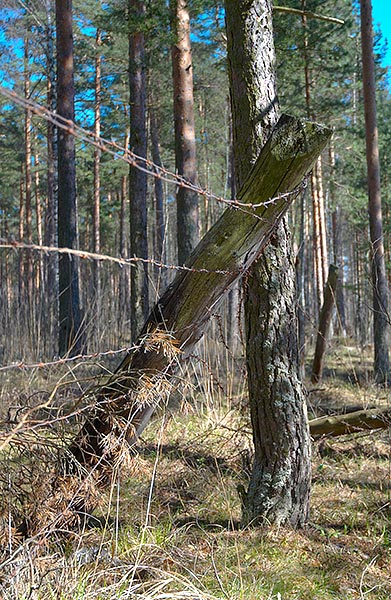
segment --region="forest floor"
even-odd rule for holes
[[[3,385],[2,417],[15,423],[0,440],[3,525],[3,553],[0,566],[0,597],[5,600],[143,599],[147,600],[180,599],[282,600],[391,599],[391,431],[373,432],[319,440],[313,444],[313,481],[310,523],[301,532],[285,528],[239,529],[241,508],[237,485],[247,483],[251,461],[251,435],[241,363],[233,360],[228,369],[214,366],[214,374],[203,377],[194,368],[190,381],[146,431],[133,456],[119,462],[106,491],[100,491],[96,519],[76,533],[62,531],[54,525],[21,543],[13,525],[18,511],[34,513],[51,475],[43,456],[50,455],[55,462],[58,449],[47,401],[43,410],[41,401],[54,382],[36,373],[17,381],[11,374]],[[376,388],[370,383],[371,349],[361,350],[344,342],[334,342],[328,353],[324,379],[316,388],[308,383],[309,417],[390,403],[390,392]],[[41,412],[17,411],[26,398],[36,398]],[[73,383],[62,397],[77,397],[78,384]],[[69,370],[57,384],[57,393],[70,378]],[[51,505],[53,524],[57,506]]]

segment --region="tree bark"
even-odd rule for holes
[[[175,43],[172,47],[172,61],[174,104],[175,148],[175,160],[177,173],[182,176],[190,183],[195,184],[197,175],[193,86],[193,76],[190,31],[190,19],[186,0],[171,0],[172,28],[176,38]],[[196,192],[178,185],[176,194],[177,206],[177,225],[178,265],[184,265],[199,239],[199,217],[198,196]]]
[[[154,252],[156,260],[163,263],[165,262],[165,230],[164,207],[164,196],[163,183],[160,177],[155,177],[154,183],[155,195],[155,245]],[[158,123],[155,109],[153,105],[149,110],[150,124],[151,147],[152,159],[154,164],[161,168],[162,164],[160,150]],[[165,285],[166,277],[165,269],[158,267],[155,269],[158,281],[158,289],[164,289]]]
[[[243,509],[243,523],[257,525],[263,523],[303,525],[308,518],[311,471],[310,458],[310,445],[304,392],[299,377],[300,369],[298,351],[295,276],[291,244],[285,219],[276,228],[271,242],[252,270],[248,279],[245,300],[246,348],[249,395],[255,452],[251,477]],[[229,69],[234,136],[235,172],[239,185],[243,182],[262,142],[278,118],[278,106],[272,21],[272,4],[270,0],[226,0],[226,15]]]
[[[320,312],[318,333],[312,368],[311,382],[315,383],[319,382],[322,376],[324,357],[326,350],[329,332],[333,314],[333,310],[335,303],[336,288],[338,280],[338,268],[334,265],[330,265],[328,277],[324,292],[324,301]]]
[[[147,150],[146,121],[146,75],[144,35],[141,23],[139,30],[132,31],[129,37],[129,82],[130,114],[130,147],[136,155],[145,158]],[[147,217],[147,177],[146,173],[130,165],[129,178],[130,224],[130,249],[131,257],[148,258]],[[149,296],[148,267],[146,263],[140,263],[131,268],[131,340],[135,340],[139,334],[149,311]],[[129,0],[129,15],[132,19],[132,24],[135,23],[135,17],[143,21],[145,13],[145,6],[143,0]]]
[[[337,330],[345,339],[346,335],[346,323],[345,300],[343,285],[344,262],[341,239],[341,210],[337,205],[332,214],[333,249],[333,254],[334,264],[341,268],[341,277],[338,277],[336,293],[337,319]]]
[[[57,218],[56,177],[55,161],[56,147],[56,130],[53,124],[48,119],[47,124],[47,205],[45,219],[45,244],[53,248],[56,244]],[[46,68],[47,86],[46,90],[47,102],[47,108],[52,113],[55,109],[55,77],[54,36],[50,0],[45,0],[46,14],[47,24],[45,29],[46,47]],[[58,339],[58,334],[54,335],[54,332],[57,328],[57,315],[55,310],[53,310],[57,303],[58,281],[57,276],[58,256],[52,252],[47,258],[47,306],[52,308],[48,312],[50,316],[47,322],[47,327],[50,339],[52,333],[54,339]]]
[[[74,136],[63,129],[58,128],[58,242],[60,247],[77,248],[77,201],[76,190],[75,145]],[[78,354],[82,351],[80,298],[78,264],[76,258],[62,253],[59,257],[59,354]],[[57,114],[73,123],[74,120],[74,92],[73,59],[72,6],[72,0],[56,0],[57,62]]]
[[[370,234],[372,257],[373,314],[374,320],[374,373],[376,382],[380,384],[388,384],[391,380],[388,345],[389,326],[388,305],[388,287],[386,273],[384,251],[380,178],[380,169],[377,122],[375,69],[373,51],[372,8],[371,0],[360,0],[361,14],[361,33],[364,101],[365,116],[366,148],[368,179],[368,199]]]
[[[110,454],[107,448],[107,436],[117,432],[132,444],[145,428],[159,401],[169,390],[167,378],[176,366],[179,356],[186,357],[202,335],[214,307],[238,278],[252,263],[266,245],[277,223],[283,217],[293,198],[278,198],[272,203],[261,204],[270,198],[292,190],[299,184],[328,140],[331,131],[318,125],[289,117],[282,117],[238,195],[239,200],[244,203],[255,203],[259,206],[246,211],[245,207],[228,208],[200,242],[187,263],[188,270],[180,271],[154,308],[145,324],[134,350],[122,362],[109,382],[99,391],[97,399],[98,412],[83,427],[70,448],[71,455],[84,465],[96,465],[107,452],[104,462],[110,461]]]
[[[93,215],[93,252],[99,255],[100,249],[100,164],[101,152],[99,148],[94,147],[94,192]],[[96,140],[100,139],[101,125],[101,61],[100,48],[102,43],[101,38],[101,32],[97,28],[96,37],[95,77],[95,95],[94,118],[94,135]],[[96,311],[96,331],[99,338],[99,332],[101,297],[101,285],[100,262],[95,260],[93,264],[94,284],[94,296]]]
[[[24,132],[25,140],[25,234],[25,240],[30,246],[32,243],[32,151],[32,112],[26,107],[25,114]],[[33,259],[31,251],[27,250],[25,253],[25,262],[26,297],[28,313],[27,317],[29,321],[34,318],[31,312],[33,304],[33,285],[34,281],[33,272]],[[29,58],[29,37],[27,36],[24,41],[24,90],[26,99],[30,100],[30,81]]]

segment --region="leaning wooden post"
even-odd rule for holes
[[[168,375],[172,373],[179,357],[186,357],[203,334],[207,323],[217,303],[229,291],[236,280],[249,268],[268,242],[275,227],[287,210],[296,194],[292,194],[308,172],[332,135],[329,129],[316,123],[283,115],[274,129],[237,197],[195,248],[186,265],[187,270],[180,271],[152,311],[135,346],[121,363],[107,384],[97,393],[96,414],[87,421],[69,449],[71,457],[83,465],[94,465],[104,457],[106,463],[111,458],[107,439],[114,440],[116,435],[132,444],[145,428],[158,403],[169,391]]]
[[[334,265],[330,265],[328,276],[324,292],[324,301],[321,310],[319,320],[319,326],[314,357],[313,362],[311,380],[313,384],[319,382],[322,376],[324,355],[325,355],[327,343],[335,300],[335,295],[338,277],[338,268]]]

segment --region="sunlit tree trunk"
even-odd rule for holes
[[[63,129],[58,129],[58,242],[60,247],[77,248],[77,208],[76,185],[75,156],[75,139],[73,135]],[[59,257],[59,352],[61,356],[67,353],[76,354],[80,352],[82,347],[81,334],[81,317],[78,263],[76,259],[62,253]],[[57,114],[73,123],[74,120],[74,92],[73,59],[72,6],[71,0],[56,0],[57,86]]]
[[[25,229],[24,225],[25,213],[24,182],[23,171],[20,178],[19,187],[19,212],[18,227],[19,241],[22,242],[24,241],[24,233]],[[24,306],[25,300],[25,265],[23,253],[19,253],[19,278],[18,282],[19,306]]]
[[[371,0],[360,0],[361,14],[361,33],[364,101],[365,117],[367,167],[368,175],[368,203],[371,247],[373,300],[374,334],[374,373],[377,383],[389,383],[391,379],[388,346],[389,321],[388,310],[388,287],[386,273],[384,253],[380,174],[380,169],[376,104],[376,93],[375,70],[373,51],[372,9]]]
[[[129,83],[130,115],[130,149],[141,157],[146,157],[147,147],[146,122],[146,75],[144,35],[142,25],[142,20],[145,14],[145,6],[143,0],[129,0],[129,15],[132,19],[132,26],[136,15],[140,21],[140,30],[132,31],[129,37]],[[130,227],[130,246],[131,256],[148,259],[147,220],[147,174],[131,165],[129,175]],[[149,293],[148,268],[146,263],[139,263],[131,269],[131,337],[135,341],[148,315],[149,307]]]
[[[190,19],[186,0],[171,0],[172,26],[176,40],[172,48],[172,61],[174,96],[175,150],[176,171],[190,183],[195,184],[197,175],[193,86],[193,72],[190,33]],[[196,192],[185,187],[177,186],[177,227],[178,261],[180,265],[184,264],[199,239],[199,219],[198,196]]]
[[[25,112],[24,134],[25,136],[25,227],[25,240],[28,244],[32,244],[32,151],[32,112],[26,107]],[[33,260],[31,251],[26,251],[25,255],[26,259],[25,277],[26,279],[27,307],[30,312],[33,304]],[[30,82],[29,59],[29,37],[27,36],[24,41],[24,86],[25,96],[29,101],[30,97]],[[29,319],[33,316],[29,313]]]
[[[57,199],[55,191],[56,187],[56,172],[55,165],[56,143],[56,130],[52,122],[47,121],[46,130],[47,162],[47,173],[46,177],[47,185],[47,198],[45,220],[45,243],[50,247],[56,246],[57,228]],[[46,89],[47,107],[49,111],[53,112],[55,108],[55,73],[54,38],[54,29],[52,21],[52,9],[50,0],[46,0],[45,4],[46,8],[46,19],[47,23],[45,31],[46,67]],[[46,259],[47,268],[46,281],[47,279],[46,294],[47,306],[50,307],[47,314],[47,330],[52,340],[57,339],[57,326],[58,328],[57,310],[58,276],[57,278],[58,256],[52,252]],[[50,352],[54,352],[53,347]]]
[[[93,252],[99,254],[101,250],[100,237],[100,197],[101,193],[100,174],[100,160],[101,152],[99,148],[95,146],[94,151],[94,191],[93,214]],[[101,41],[101,33],[98,28],[96,35],[95,81],[94,132],[95,139],[99,140],[101,129],[101,57],[100,53]],[[96,309],[96,329],[99,335],[99,325],[101,316],[100,312],[101,302],[101,283],[100,262],[95,260],[93,265],[94,281],[94,297]]]
[[[163,183],[161,177],[154,177],[155,204],[155,226],[154,249],[155,259],[160,262],[165,263],[165,229],[164,206],[164,196]],[[159,134],[157,117],[155,107],[152,105],[149,111],[150,125],[151,147],[152,160],[158,167],[162,166],[160,151]],[[158,280],[157,290],[164,289],[166,280],[166,270],[158,267],[155,270]]]

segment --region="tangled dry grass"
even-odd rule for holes
[[[239,360],[226,369],[212,361],[210,347],[205,346],[199,357],[182,376],[183,387],[161,411],[132,454],[123,455],[106,481],[105,489],[92,477],[82,483],[77,477],[64,478],[61,469],[64,450],[90,407],[75,403],[81,391],[67,371],[43,375],[22,373],[3,387],[0,469],[2,533],[1,538],[0,596],[5,600],[94,599],[180,599],[204,600],[217,598],[271,600],[388,599],[391,595],[391,469],[389,432],[384,432],[319,441],[314,446],[313,466],[314,470],[311,523],[306,530],[239,529],[241,509],[238,485],[245,484],[251,463],[251,437],[241,376],[234,382],[228,376],[235,371],[241,373]],[[347,349],[336,347],[335,368],[322,387],[310,394],[311,410],[319,411],[326,398],[329,402],[386,402],[385,393],[339,377],[339,370]],[[72,510],[81,504],[86,514]],[[60,379],[70,383],[53,388]],[[27,539],[23,527],[29,526]]]

